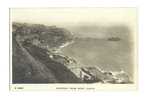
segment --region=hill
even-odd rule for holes
[[[83,82],[78,78],[64,65],[58,62],[52,60],[47,54],[49,48],[56,48],[60,46],[62,44],[72,39],[72,37],[67,30],[64,29],[51,26],[52,27],[41,25],[32,24],[20,23],[13,23],[12,28],[13,29],[12,36],[12,48],[13,46],[12,55],[13,53],[12,58],[13,79],[13,83],[72,83]]]

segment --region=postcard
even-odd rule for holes
[[[126,7],[106,7],[102,8],[98,7],[66,7],[60,8],[58,7],[52,8],[10,8],[10,65],[10,91],[28,91],[32,90],[37,91],[41,90],[64,91],[89,91],[112,90],[133,90],[137,89],[138,74],[137,71],[138,67],[137,60],[137,9],[132,7],[124,8]]]

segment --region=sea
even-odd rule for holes
[[[133,43],[129,42],[131,41],[120,39],[122,40],[116,41],[109,41],[108,39],[104,38],[76,38],[73,42],[66,46],[61,49],[61,52],[65,55],[70,57],[74,59],[79,63],[80,63],[81,67],[89,67],[96,66],[103,70],[108,71],[112,71],[114,72],[123,70],[124,71],[128,74],[130,78],[133,78],[134,59],[134,52]]]

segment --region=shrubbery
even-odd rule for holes
[[[35,40],[35,38],[37,42],[37,39],[40,43],[40,45],[45,46],[49,46],[47,47],[53,48],[58,47],[67,42],[72,41],[73,37],[68,30],[67,30],[63,28],[59,28],[55,26],[47,26],[39,24],[34,24],[22,23],[18,23],[14,22],[12,25],[12,30],[13,36],[15,36],[19,41],[23,41],[23,42],[27,41],[31,41],[30,42]]]

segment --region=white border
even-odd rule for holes
[[[89,100],[93,99],[97,100],[101,99],[106,100],[113,100],[111,99],[118,100],[147,100],[148,98],[149,88],[148,83],[149,85],[149,78],[148,80],[149,72],[149,62],[148,64],[149,47],[148,45],[149,41],[148,36],[149,38],[148,20],[149,16],[148,12],[149,6],[148,7],[149,1],[147,0],[83,0],[85,1],[79,0],[69,0],[68,2],[64,2],[67,0],[15,0],[1,0],[0,3],[0,10],[1,14],[0,17],[1,37],[0,41],[1,49],[0,54],[1,52],[0,61],[1,68],[0,73],[1,83],[0,87],[1,99],[16,100],[20,100],[34,99],[38,100],[45,99],[50,100],[48,99],[60,100],[64,100],[62,99],[68,100],[72,99],[73,100]],[[14,92],[16,93],[9,92],[9,52],[9,30],[9,24],[8,26],[9,20],[9,8],[14,7],[49,7],[49,6],[53,7],[68,6],[72,6],[77,7],[77,6],[106,7],[138,7],[139,9],[139,38],[138,44],[139,44],[139,73],[139,89],[136,93],[136,91],[125,92],[127,91],[119,92],[111,91],[107,92],[103,91],[97,92],[51,92]]]

